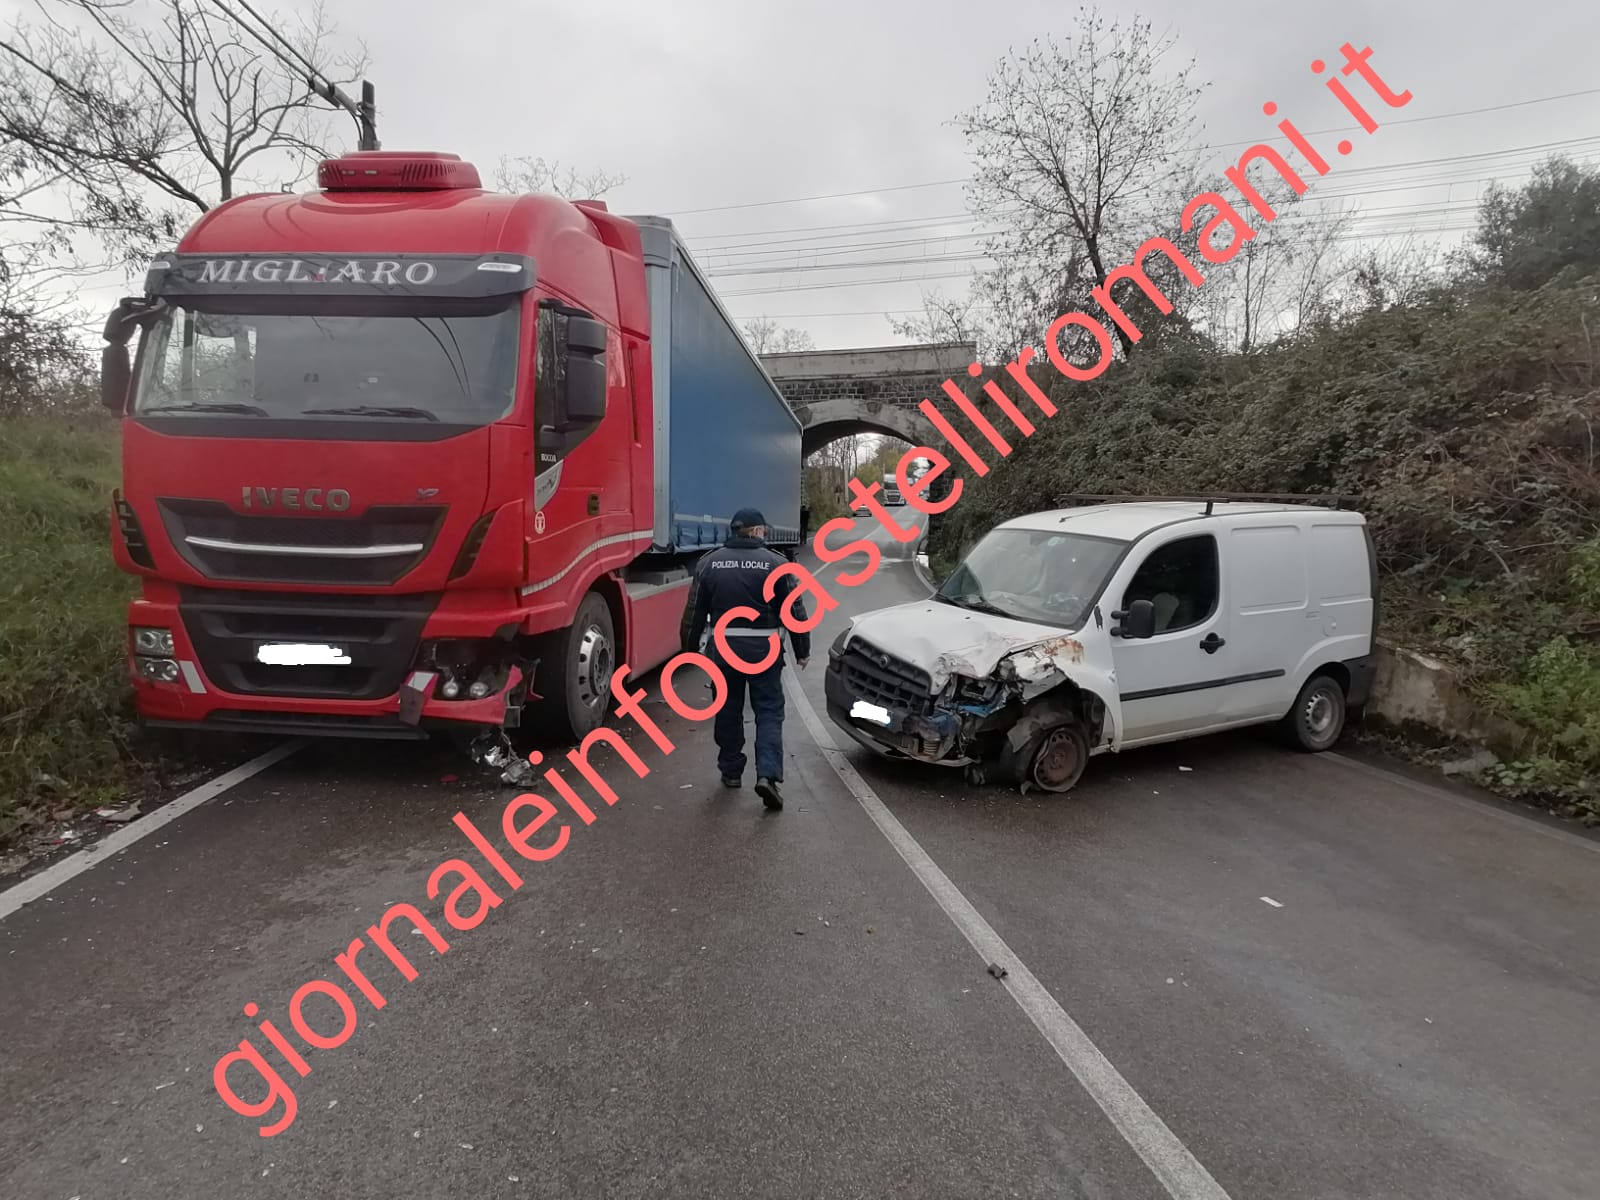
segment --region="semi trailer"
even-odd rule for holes
[[[101,399],[122,421],[122,483],[112,497],[114,560],[142,583],[128,610],[128,665],[139,717],[151,727],[420,739],[441,728],[473,736],[534,721],[577,740],[602,722],[617,667],[642,675],[673,656],[693,562],[726,539],[731,513],[750,505],[767,514],[769,542],[790,554],[804,539],[800,424],[665,217],[612,215],[605,203],[486,191],[474,166],[450,153],[360,152],[320,164],[317,192],[242,196],[212,209],[149,266],[142,295],[121,300],[105,324]]]

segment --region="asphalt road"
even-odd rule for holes
[[[825,754],[791,702],[785,812],[767,816],[752,792],[718,788],[709,730],[652,699],[646,710],[676,746],[669,754],[632,729],[648,777],[600,755],[618,796],[549,863],[516,863],[524,883],[514,891],[478,857],[451,818],[462,811],[495,840],[510,790],[447,749],[316,743],[200,805],[0,921],[0,1196],[22,1198],[852,1196],[1503,1200],[1599,1197],[1600,843],[1340,755],[1309,757],[1245,734],[1097,759],[1067,798],[968,789],[957,772],[883,764],[843,738]],[[369,945],[356,958],[386,1002],[377,1012],[353,989],[357,1030],[341,1047],[304,1052],[309,1075],[291,1073],[255,1027],[265,1018],[287,1033],[289,997],[307,980],[345,980],[332,961],[388,906],[404,900],[437,920],[447,953],[399,925],[394,940],[418,972],[408,983]],[[295,1095],[295,1120],[276,1136],[225,1106],[211,1086],[213,1064],[246,1037],[262,1048]],[[821,713],[821,662],[843,615],[925,594],[908,560],[849,590],[815,636],[817,662],[793,679]],[[433,867],[458,855],[475,863],[501,903],[470,931],[449,929],[425,891]],[[319,1031],[338,1029],[333,1002],[313,997],[306,1010]],[[977,927],[1009,973],[997,980],[970,938]],[[233,1078],[247,1101],[265,1092],[241,1067]]]

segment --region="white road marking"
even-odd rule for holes
[[[784,672],[786,690],[818,748],[843,783],[986,964],[999,963],[1008,973],[999,981],[1174,1200],[1229,1200],[1226,1192],[1121,1075],[888,809],[833,741],[792,672]]]
[[[190,791],[168,804],[112,833],[94,845],[67,858],[0,894],[0,921],[94,866],[290,755],[306,744],[304,740],[295,740],[279,746],[236,768]]]
[[[1263,896],[1259,898],[1264,902],[1276,908],[1281,908],[1284,906],[1281,903],[1267,896]]]

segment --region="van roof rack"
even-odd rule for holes
[[[1068,493],[1055,495],[1054,501],[1059,507],[1074,504],[1171,502],[1205,503],[1205,515],[1212,515],[1214,504],[1222,503],[1314,503],[1340,510],[1357,501],[1356,497],[1338,493],[1233,493],[1215,492],[1209,493],[1156,495]]]

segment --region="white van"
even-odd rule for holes
[[[1052,793],[1072,788],[1092,755],[1275,721],[1307,751],[1326,751],[1339,739],[1348,709],[1364,703],[1371,684],[1377,601],[1375,557],[1365,518],[1356,512],[1284,502],[1229,502],[1198,497],[1091,504],[1022,516],[991,529],[930,599],[857,615],[830,648],[825,690],[830,718],[860,743],[884,755],[966,768],[974,783],[998,777]]]

